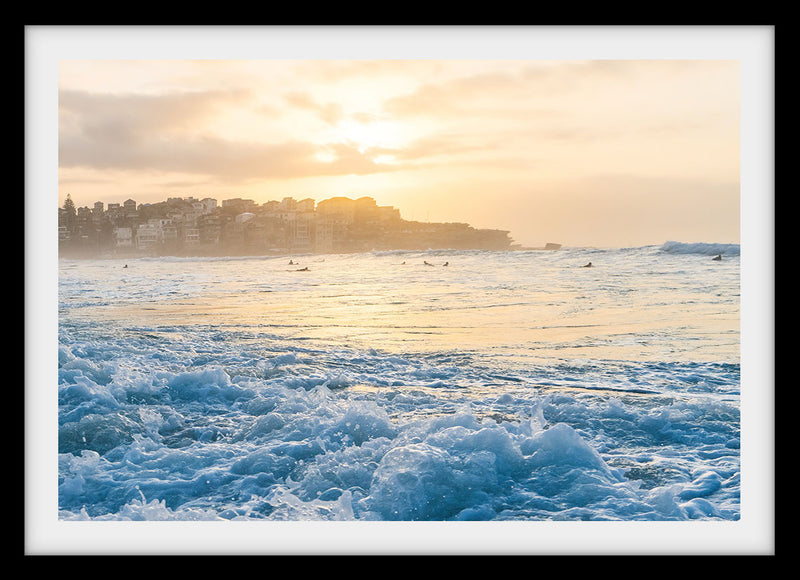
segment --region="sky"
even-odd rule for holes
[[[58,62],[58,202],[61,207],[68,193],[78,207],[131,200],[150,204],[172,197],[246,198],[260,203],[285,198],[373,197],[379,205],[396,206],[404,219],[437,222],[466,222],[475,227],[509,230],[515,243],[535,248],[551,241],[569,246],[618,247],[660,244],[666,241],[738,243],[740,228],[740,66],[729,59],[330,59],[113,59],[64,59]]]

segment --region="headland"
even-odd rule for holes
[[[289,197],[260,204],[241,198],[226,199],[219,204],[213,198],[171,197],[162,202],[137,204],[132,198],[121,204],[96,202],[93,207],[76,208],[69,195],[63,207],[59,208],[59,256],[69,258],[101,258],[151,256],[229,256],[244,255],[348,253],[370,251],[448,249],[503,250],[518,249],[507,230],[475,228],[466,223],[436,223],[404,220],[393,206],[379,206],[371,196],[358,198],[336,197],[317,202],[310,198],[299,200]]]

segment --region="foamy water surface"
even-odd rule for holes
[[[61,520],[538,520],[739,520],[740,512],[739,246],[668,243],[644,248],[501,252],[458,251],[392,252],[345,255],[226,258],[154,258],[59,262],[58,505]]]

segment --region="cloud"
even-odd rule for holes
[[[178,130],[190,130],[223,107],[241,103],[251,97],[247,91],[212,91],[172,93],[160,95],[134,94],[107,94],[62,90],[59,94],[59,110],[62,117],[75,119],[77,129],[102,137],[105,132],[115,137],[125,137],[153,132],[161,133]]]
[[[535,111],[537,105],[530,100],[551,94],[562,83],[557,80],[558,73],[548,67],[520,63],[516,66],[512,63],[510,68],[506,63],[501,70],[483,69],[479,72],[451,77],[420,85],[414,91],[392,98],[385,103],[385,110],[391,114],[403,116],[428,116],[440,118],[462,117],[466,114],[501,118],[518,113],[519,109]]]
[[[357,174],[390,171],[397,168],[375,163],[367,152],[361,152],[353,145],[342,143],[326,147],[336,155],[333,161],[325,163],[316,158],[322,146],[297,140],[274,143],[226,139],[202,129],[221,105],[242,104],[250,95],[240,92],[177,93],[156,96],[135,94],[115,95],[65,91],[60,96],[59,166],[63,168],[83,168],[207,175],[229,183],[242,183],[255,179],[264,179]],[[302,94],[292,96],[293,104],[336,116],[335,108],[320,108]]]
[[[285,96],[286,101],[291,105],[297,108],[314,112],[321,119],[327,124],[334,125],[341,121],[343,117],[342,106],[336,103],[320,104],[314,101],[308,94],[300,92],[292,92]]]
[[[137,172],[161,173],[163,180],[182,176],[239,185],[265,179],[374,174],[411,169],[449,168],[468,173],[506,171],[525,179],[540,179],[559,170],[571,173],[618,165],[667,174],[692,175],[718,168],[729,173],[737,158],[727,150],[738,145],[738,97],[730,91],[733,68],[700,62],[591,61],[560,63],[521,61],[420,61],[346,61],[325,64],[301,61],[277,75],[240,65],[235,73],[251,83],[246,90],[219,89],[235,85],[201,74],[208,90],[153,93],[107,93],[65,90],[60,93],[59,160],[61,168],[88,168]],[[728,163],[713,165],[710,156],[690,152],[699,144]],[[332,78],[338,82],[323,87],[309,81]],[[290,84],[296,68],[302,71],[300,85]],[[269,78],[268,89],[255,88]],[[244,129],[257,131],[244,138]]]
[[[498,143],[481,139],[476,142],[469,135],[440,133],[420,138],[401,148],[384,148],[378,147],[370,149],[370,153],[376,155],[390,155],[400,161],[414,161],[439,159],[446,156],[461,155],[470,153],[492,151]]]
[[[110,169],[139,170],[204,175],[229,183],[242,183],[257,179],[271,179],[334,175],[363,174],[390,171],[396,169],[375,163],[370,156],[351,145],[337,144],[327,147],[334,151],[335,159],[327,164],[315,158],[321,147],[309,143],[288,142],[275,145],[249,142],[236,142],[214,138],[146,140],[106,147],[101,146],[95,140],[72,138],[62,145],[61,164],[65,167],[89,167],[97,169]]]

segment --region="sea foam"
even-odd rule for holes
[[[424,253],[327,256],[300,280],[279,259],[135,260],[123,272],[115,262],[64,262],[61,278],[58,362],[58,496],[60,520],[322,520],[326,521],[607,520],[630,521],[739,520],[740,438],[738,335],[738,245],[668,243],[658,248],[594,251],[595,268],[584,270],[586,251],[484,253],[454,252],[436,255],[448,268],[423,266]],[[720,253],[726,258],[716,268],[695,258]]]

